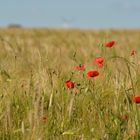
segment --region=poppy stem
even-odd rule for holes
[[[130,78],[132,88],[133,92],[133,95],[135,95],[135,90],[133,81],[131,73],[130,68],[128,64],[129,63],[126,63],[128,71]]]

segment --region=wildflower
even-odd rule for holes
[[[95,77],[99,75],[99,72],[96,70],[90,70],[91,71],[88,71],[87,75],[90,79],[90,77]]]
[[[109,47],[109,48],[113,47],[113,46],[115,43],[115,41],[109,41],[111,42],[107,42],[105,43],[105,47]]]
[[[48,116],[46,115],[42,117],[42,121],[45,123],[49,122],[48,121]]]
[[[72,89],[73,89],[75,85],[74,82],[70,81],[72,80],[67,80],[65,83],[67,88]]]
[[[78,71],[85,71],[85,65],[78,65],[80,66],[76,66],[74,69]]]
[[[140,96],[136,95],[137,96],[132,96],[132,100],[136,103],[138,103],[136,104],[140,103]]]
[[[121,121],[128,121],[129,117],[127,114],[125,114],[119,117]]]
[[[103,65],[104,59],[102,57],[98,57],[94,60],[94,64],[97,64],[99,68],[103,67]]]
[[[130,55],[133,56],[135,56],[137,52],[135,51],[137,50],[132,50]]]

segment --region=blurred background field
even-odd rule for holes
[[[0,29],[0,139],[3,140],[23,140],[79,140],[86,140],[113,139],[140,139],[140,106],[132,102],[131,96],[135,94],[140,94],[140,66],[140,57],[139,53],[140,49],[140,30],[117,30],[113,29],[107,30],[91,30],[69,29],[34,29],[14,28],[8,29]],[[94,58],[101,56],[105,58],[105,66],[101,69],[97,68],[93,63]],[[98,69],[100,73],[98,77],[92,79],[88,79],[86,73],[92,69]],[[75,82],[75,88],[71,91],[65,87],[65,81],[70,79]],[[84,64],[86,68],[86,71],[76,72],[73,68],[80,64]],[[103,44],[111,40],[115,40],[116,44],[111,48],[105,48]],[[136,50],[137,52],[135,56],[130,55],[132,50]],[[72,91],[76,95],[71,94]]]

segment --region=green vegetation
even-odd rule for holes
[[[131,95],[140,95],[140,30],[104,30],[100,31],[96,30],[79,30],[75,29],[71,30],[47,29],[0,29],[0,140],[124,140],[140,140],[140,106],[132,101]],[[105,60],[103,68],[98,68],[93,62],[94,58],[102,56]],[[93,69],[97,69],[99,72],[99,76],[94,78],[87,78],[87,71]],[[75,89],[66,89],[65,81],[70,79],[75,82]],[[107,48],[103,45],[105,41],[115,40],[116,44],[111,48]],[[87,69],[84,71],[74,71],[73,67],[83,63]],[[137,54],[133,56],[129,55],[134,48],[137,52]]]

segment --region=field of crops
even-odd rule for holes
[[[0,140],[136,140],[140,140],[140,53],[140,30],[84,30],[72,29],[68,30],[56,29],[16,29],[0,29]]]

